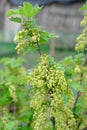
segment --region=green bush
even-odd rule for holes
[[[2,59],[0,63],[3,63],[3,68],[0,72],[1,77],[0,78],[0,119],[1,117],[0,124],[0,128],[3,130],[60,130],[80,130],[87,129],[87,102],[86,104],[87,98],[87,66],[86,49],[86,45],[87,35],[86,37],[87,29],[87,15],[85,15],[84,20],[80,23],[85,26],[85,27],[81,35],[77,39],[77,44],[75,48],[77,52],[77,55],[64,58],[63,60],[57,63],[54,60],[50,55],[44,54],[41,52],[40,45],[45,43],[51,38],[56,38],[57,36],[48,32],[44,30],[36,24],[34,17],[41,9],[41,7],[33,6],[27,2],[23,3],[23,7],[19,6],[17,10],[10,10],[7,14],[11,21],[17,22],[21,24],[22,28],[15,37],[14,40],[17,44],[16,49],[18,53],[22,53],[26,54],[30,51],[38,51],[40,56],[40,60],[37,66],[33,69],[28,71],[21,65],[22,61],[20,58],[16,59],[12,58],[13,59],[6,58]],[[84,5],[82,8],[86,8]]]

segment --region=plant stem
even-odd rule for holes
[[[87,64],[87,55],[84,63],[84,66],[86,66]]]
[[[86,127],[81,130],[87,130],[87,127]]]
[[[81,94],[82,93],[78,91],[77,94],[75,101],[73,108],[73,111],[75,109],[76,105]]]
[[[81,96],[81,92],[79,90],[77,93],[76,99],[74,104],[73,109],[74,110],[78,101],[79,97]],[[86,56],[83,66],[86,66],[87,64],[87,56]],[[83,73],[81,73],[80,77],[81,75],[81,79],[80,84],[81,84],[83,77]]]
[[[82,118],[78,123],[77,128],[78,129],[82,122]]]
[[[37,48],[38,46],[37,50],[41,57],[41,52],[39,43],[37,41]]]
[[[56,125],[55,118],[53,115],[50,119],[51,123],[52,121],[53,130],[56,130],[55,123]],[[51,94],[52,92],[53,94],[52,89],[48,89],[48,93],[47,94],[52,100],[53,96]],[[48,72],[47,73],[48,75]]]
[[[79,91],[78,90],[77,94],[74,105],[73,106],[73,112],[76,106],[80,96],[81,96],[81,92]],[[77,129],[78,129],[82,122],[82,120],[80,120],[80,121],[77,125]],[[83,66],[86,66],[87,64],[87,55],[84,63]],[[82,83],[83,75],[83,74],[82,72],[80,76],[81,76],[80,85]],[[86,128],[87,128],[87,127],[86,126]],[[84,130],[85,130],[85,129],[84,128]]]
[[[55,117],[52,117],[52,118],[53,130],[55,130]]]

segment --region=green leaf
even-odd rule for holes
[[[1,130],[3,130],[3,129],[4,123],[3,125],[2,121],[0,121],[0,126]]]
[[[87,106],[84,100],[84,96],[82,96],[84,95],[80,96],[78,101],[74,109],[74,111],[75,113],[80,115],[80,114],[84,115],[82,114],[87,111]],[[84,104],[86,105],[83,105]]]
[[[15,14],[19,14],[19,10],[14,10],[10,9],[7,13],[6,15],[9,17],[10,16],[14,15]]]
[[[40,43],[44,44],[47,43],[50,38],[57,38],[58,36],[54,34],[52,34],[46,31],[42,31],[41,34],[40,39]]]
[[[68,76],[70,76],[68,78],[73,75],[74,73],[74,69],[72,67],[68,66],[66,66],[65,69],[65,75]]]
[[[29,3],[28,2],[24,2],[23,7],[24,15],[26,18],[34,16],[38,13],[39,13],[42,8],[42,7],[37,6],[39,5],[33,6]]]
[[[74,113],[77,114],[82,114],[84,111],[83,107],[80,105],[76,105],[76,107],[74,109]]]
[[[72,81],[70,85],[74,90],[82,92],[84,91],[84,87],[81,85],[80,84],[78,81]]]
[[[17,10],[12,10],[12,9],[7,12],[7,15],[8,17],[16,14],[23,16],[26,18],[34,16],[39,13],[42,8],[43,7],[40,7],[37,5],[33,7],[29,2],[24,2],[23,6],[19,6]],[[14,20],[13,19],[13,21],[14,21]],[[15,20],[15,22],[16,22],[16,21]]]
[[[67,56],[69,57],[65,57],[60,63],[64,65],[69,65],[73,63],[73,59],[72,56]]]
[[[22,10],[23,9],[24,16],[27,18],[31,16],[32,16],[32,12],[34,7],[29,3],[28,2],[24,2],[23,6]]]
[[[13,17],[9,18],[10,20],[16,22],[21,23],[22,21],[22,19],[18,17]]]
[[[36,4],[34,8],[33,6],[32,15],[33,16],[34,16],[40,12],[42,8],[43,7],[40,7],[37,5]]]
[[[33,130],[31,127],[26,124],[22,123],[22,124],[18,130]]]
[[[50,34],[50,37],[53,38],[58,38],[58,35],[54,34]]]
[[[39,13],[42,7],[40,7],[37,5],[33,7],[30,3],[26,2],[24,2],[24,10],[26,17],[30,17],[34,16],[38,13]]]
[[[18,90],[16,93],[18,98],[19,98],[20,101],[22,98],[25,98],[25,95],[28,95],[26,94],[25,93],[24,90]],[[27,93],[27,92],[26,91],[26,93]]]
[[[29,111],[26,111],[22,113],[21,114],[20,118],[23,119],[21,120],[27,123],[29,123],[32,117],[32,112],[28,110]]]
[[[50,33],[46,31],[43,31],[44,36],[47,38],[58,38],[58,35]]]
[[[83,64],[85,61],[85,55],[82,53],[79,54],[74,56],[74,62],[77,64]]]
[[[28,11],[32,9],[27,10],[29,9],[25,9],[25,7],[21,7],[21,6],[17,9],[19,10],[19,14],[27,18],[28,18],[31,11],[29,13]]]
[[[6,130],[13,130],[16,125],[17,127],[17,121],[9,121],[11,122],[7,123],[6,128]]]
[[[82,10],[87,10],[87,2],[79,9]]]
[[[45,44],[49,41],[45,38],[43,37],[42,37],[40,39],[40,43]]]

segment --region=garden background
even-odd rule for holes
[[[84,1],[85,0],[82,0],[71,2],[70,3],[65,0],[66,2],[58,0],[55,2],[51,0],[45,1],[42,0],[42,3],[39,3],[39,5],[43,5],[43,8],[39,15],[37,17],[38,23],[41,25],[47,30],[54,33],[56,33],[60,36],[56,40],[52,39],[49,43],[48,45],[42,45],[41,47],[44,52],[47,52],[54,56],[54,57],[56,61],[60,60],[64,57],[68,55],[73,55],[75,54],[74,49],[76,42],[76,38],[80,33],[82,29],[82,27],[80,27],[80,22],[83,18],[84,11],[79,11],[79,8],[83,5]],[[15,35],[18,31],[21,28],[19,24],[11,22],[6,16],[6,12],[11,8],[17,8],[17,6],[23,4],[19,1],[9,0],[0,0],[0,57],[9,56],[16,56],[15,45],[14,43],[13,45],[13,39]],[[29,61],[25,61],[27,62],[26,67],[29,66],[31,67],[36,64],[35,60],[37,56],[31,53],[25,57],[28,57]],[[35,4],[34,1],[30,1],[30,0],[28,1],[33,3],[31,4]],[[36,1],[38,4],[38,0]],[[72,1],[74,0],[69,0]],[[32,62],[29,62],[30,61]]]

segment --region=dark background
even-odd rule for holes
[[[11,4],[18,6],[23,4],[24,1],[27,1],[34,5],[34,4],[45,5],[54,3],[67,4],[76,3],[81,2],[85,2],[87,0],[10,0]]]

